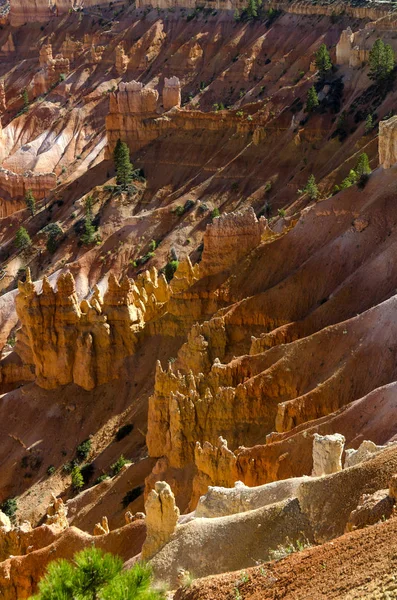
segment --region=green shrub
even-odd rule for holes
[[[110,479],[109,475],[105,474],[103,474],[97,478],[94,483],[96,485],[108,479]]]
[[[76,450],[76,457],[79,461],[83,461],[86,460],[89,455],[90,451],[91,451],[92,443],[90,439],[87,439],[80,443]]]
[[[42,229],[42,232],[46,234],[47,236],[46,248],[52,255],[56,251],[59,245],[60,238],[63,233],[63,231],[59,224],[55,223],[50,223]]]
[[[117,461],[113,464],[111,466],[111,471],[113,476],[115,476],[119,474],[124,466],[130,461],[126,460],[122,454]]]
[[[24,227],[20,227],[17,232],[15,238],[14,243],[18,250],[25,250],[31,246],[32,242],[30,237],[27,231]]]
[[[167,281],[168,283],[172,280],[177,269],[179,264],[179,260],[170,260],[166,265],[164,269],[164,273]]]
[[[78,491],[84,486],[84,479],[80,469],[77,465],[73,467],[71,475],[72,477],[72,484],[73,490],[77,492]]]
[[[47,469],[47,474],[48,476],[52,476],[55,472],[56,470],[54,465],[50,465]]]
[[[211,220],[215,220],[213,219],[220,217],[220,212],[218,208],[214,208],[211,213]]]

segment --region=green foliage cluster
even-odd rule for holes
[[[319,107],[319,101],[318,96],[316,90],[314,86],[313,86],[309,89],[308,93],[306,103],[305,111],[309,113],[313,112],[315,108]]]
[[[54,254],[58,248],[60,239],[63,233],[62,229],[58,223],[50,223],[42,229],[42,232],[46,234],[47,236],[46,249],[52,254]]]
[[[318,196],[319,192],[314,175],[312,173],[309,177],[307,182],[303,189],[298,191],[299,194],[307,194],[311,200],[316,200]]]
[[[220,217],[220,212],[218,208],[214,208],[211,212],[211,220],[213,220]]]
[[[24,227],[21,226],[18,230],[15,237],[14,243],[17,249],[20,250],[25,250],[31,246],[32,242],[30,237],[27,231]]]
[[[179,264],[179,260],[170,260],[166,265],[164,269],[164,273],[167,281],[169,283],[172,279],[177,269]]]
[[[332,70],[333,65],[328,51],[326,45],[323,43],[315,54],[315,64],[318,71],[320,77],[323,78],[328,72]]]
[[[111,468],[112,476],[115,476],[119,474],[124,466],[129,462],[122,454],[117,461],[113,464],[112,463]]]
[[[85,209],[85,213],[84,232],[80,239],[84,245],[89,245],[93,243],[97,240],[96,232],[96,228],[93,223],[93,217],[92,208],[93,200],[92,196],[88,196],[85,200],[84,205]]]
[[[31,189],[28,189],[25,195],[25,202],[28,209],[32,217],[35,215],[36,211],[36,204],[34,196]]]
[[[118,139],[113,153],[115,169],[116,169],[116,181],[117,185],[120,185],[122,189],[126,190],[132,178],[133,167],[130,161],[130,155],[128,147],[126,143]]]
[[[350,170],[349,174],[342,182],[339,186],[335,186],[333,192],[336,193],[341,190],[346,189],[356,184],[360,187],[364,187],[366,183],[371,172],[368,155],[365,153],[363,153],[359,156],[357,164],[355,168]]]
[[[76,553],[71,562],[63,559],[52,562],[48,565],[46,573],[40,582],[38,593],[32,600],[70,600],[75,599],[86,600],[161,600],[165,596],[152,588],[152,575],[150,566],[137,562],[129,571],[122,571],[123,563],[121,558],[93,547]]]
[[[74,491],[78,492],[84,485],[84,480],[80,467],[77,465],[75,465],[72,470],[71,474],[72,480],[72,486]]]
[[[375,41],[369,55],[369,64],[370,68],[369,77],[379,83],[385,82],[390,78],[395,66],[395,54],[390,44],[386,44],[380,39]]]
[[[87,439],[82,442],[79,445],[76,450],[76,459],[81,462],[86,460],[88,457],[91,450],[92,444],[91,439]]]
[[[194,200],[188,199],[183,206],[181,205],[177,206],[173,211],[177,216],[181,216],[187,213],[190,209],[194,207],[196,203],[195,202]]]

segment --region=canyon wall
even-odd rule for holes
[[[98,2],[98,0],[10,0],[10,8],[8,18],[11,25],[17,27],[29,22],[46,22],[52,18],[67,14],[71,11],[78,10],[81,8],[99,7],[103,5],[109,6],[107,2]]]
[[[375,6],[369,3],[362,6],[354,6],[340,1],[329,4],[315,4],[309,1],[299,1],[289,2],[272,0],[264,2],[264,9],[274,8],[283,11],[287,13],[309,15],[331,15],[346,14],[355,18],[376,20],[384,16],[394,9],[393,3],[389,3]],[[209,9],[235,11],[236,9],[243,10],[247,7],[245,0],[203,0],[137,0],[137,8],[154,7],[152,8],[168,9],[178,7],[193,9],[200,7]]]
[[[230,135],[236,132],[243,133],[254,132],[257,127],[262,125],[262,121],[257,119],[243,120],[234,113],[223,114],[219,113],[206,113],[195,110],[175,110],[167,112],[171,109],[178,109],[180,105],[180,83],[178,78],[174,77],[166,81],[163,92],[162,100],[165,112],[161,109],[158,92],[135,81],[127,83],[120,83],[118,91],[110,95],[109,113],[106,117],[106,129],[108,142],[107,155],[111,156],[118,139],[126,142],[133,154],[149,143],[170,131],[178,133],[185,131],[213,131],[226,132],[230,131]]]

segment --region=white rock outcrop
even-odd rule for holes
[[[315,433],[313,441],[313,467],[312,476],[318,476],[318,477],[338,472],[342,470],[342,457],[345,441],[344,436],[338,433],[324,436]]]
[[[174,495],[168,483],[161,481],[155,482],[155,489],[150,492],[145,503],[147,536],[143,546],[141,555],[143,560],[148,560],[154,556],[162,547],[168,543],[172,535],[176,530],[180,513],[175,501]]]

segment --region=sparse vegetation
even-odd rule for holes
[[[395,64],[395,57],[394,52],[390,44],[385,44],[381,39],[377,39],[374,44],[369,54],[369,64],[370,68],[369,77],[378,83],[383,83],[389,79],[394,70]]]
[[[32,242],[30,237],[27,231],[24,227],[21,226],[18,230],[15,237],[14,243],[17,249],[20,250],[25,250],[31,246]]]
[[[92,445],[91,439],[87,439],[80,443],[76,450],[76,456],[77,460],[81,462],[86,460],[90,453]]]
[[[50,465],[47,469],[47,474],[48,476],[52,476],[55,472],[56,470],[54,465]]]
[[[313,174],[312,173],[309,177],[307,182],[303,189],[298,191],[299,194],[308,194],[309,198],[312,200],[316,200],[318,196],[319,192],[318,187],[316,183],[315,178]]]
[[[115,476],[119,474],[125,465],[129,463],[131,461],[128,461],[122,454],[117,461],[111,465],[111,468],[112,476]]]
[[[114,159],[114,163],[116,171],[116,181],[117,185],[120,185],[123,190],[126,190],[132,178],[133,167],[130,161],[130,155],[128,147],[126,143],[118,139],[113,155]]]
[[[274,550],[269,551],[269,555],[271,560],[279,560],[293,553],[301,551],[312,546],[306,537],[307,536],[303,536],[302,539],[299,539],[293,542],[287,537],[284,545],[280,545]]]
[[[77,492],[84,486],[84,479],[80,469],[79,466],[75,465],[72,470],[71,474],[72,480],[72,486],[74,491]]]
[[[36,204],[34,196],[31,189],[28,189],[25,195],[25,202],[28,209],[32,217],[35,215],[36,211]]]
[[[141,563],[137,563],[128,571],[122,571],[123,563],[122,559],[109,553],[105,553],[99,549],[92,547],[76,553],[71,562],[64,559],[51,562],[48,566],[45,574],[39,583],[38,594],[31,600],[56,600],[77,598],[81,600],[148,600],[158,600],[165,598],[163,594],[154,590],[152,586],[152,576],[150,567]]]
[[[319,103],[318,96],[316,90],[314,86],[312,86],[309,90],[308,92],[306,104],[305,111],[309,113],[313,112],[315,108],[319,107]]]
[[[323,43],[318,50],[315,55],[315,64],[319,74],[320,78],[323,78],[328,72],[332,70],[332,64],[331,59],[329,53],[325,44]]]
[[[54,254],[58,248],[60,239],[63,233],[62,229],[58,223],[50,223],[41,230],[47,237],[46,247],[48,251],[52,254]]]
[[[179,264],[179,260],[170,260],[166,265],[164,269],[164,273],[167,281],[169,283],[172,279],[177,269]]]

